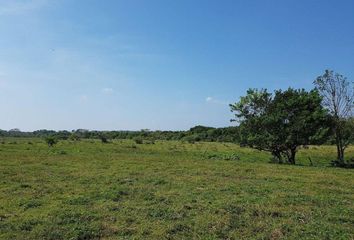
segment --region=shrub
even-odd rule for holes
[[[69,136],[69,140],[74,141],[80,141],[80,136],[78,134],[74,133],[73,133]]]
[[[102,135],[100,137],[101,142],[104,143],[108,143],[109,142],[107,137]]]
[[[155,140],[153,139],[149,139],[151,140],[146,141],[146,144],[155,144]]]
[[[192,136],[187,136],[183,138],[183,140],[189,142],[187,143],[194,144],[195,142],[195,138]]]
[[[135,138],[134,140],[136,144],[143,144],[143,139],[141,138]]]
[[[55,137],[51,136],[49,136],[45,138],[45,142],[47,143],[49,147],[53,147],[54,145],[58,143],[58,141]]]

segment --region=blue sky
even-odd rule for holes
[[[247,1],[225,0],[95,0],[0,0],[0,106],[1,112],[0,129],[19,128],[23,130],[50,129],[63,129],[136,130],[144,128],[167,130],[183,130],[199,124],[216,127],[229,126],[232,115],[229,110],[228,103],[235,102],[249,87],[274,89],[291,87],[311,89],[314,78],[322,73],[328,67],[347,76],[350,80],[354,80],[354,1],[336,0],[251,0]]]

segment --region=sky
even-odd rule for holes
[[[231,113],[228,104],[235,102],[250,88],[285,89],[289,87],[311,89],[313,80],[329,68],[344,75],[350,80],[354,80],[354,0],[346,0],[160,0],[0,0],[0,129],[18,128],[26,132],[39,129],[70,130],[81,128],[94,130],[185,130],[197,125],[220,127],[230,126]]]

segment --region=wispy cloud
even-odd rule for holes
[[[115,91],[111,88],[104,88],[100,91],[104,94],[109,95],[113,93]]]
[[[214,97],[209,96],[204,100],[208,103],[214,104],[227,105],[228,105],[228,102],[213,98]]]
[[[88,100],[89,99],[87,95],[80,95],[79,100],[81,103],[86,103]]]
[[[207,97],[206,100],[206,102],[210,102],[213,101],[213,98],[211,97]]]
[[[47,0],[30,0],[26,1],[22,0],[23,1],[17,0],[5,0],[0,2],[0,16],[3,15],[19,15],[23,14],[40,9],[41,8],[47,4]]]

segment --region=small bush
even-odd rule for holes
[[[183,138],[183,140],[191,144],[194,144],[195,142],[195,138],[192,136],[187,136]]]
[[[344,163],[337,160],[333,160],[331,163],[332,166],[335,167],[347,168],[352,169],[354,168],[353,158],[351,158],[350,161]]]
[[[151,140],[146,141],[146,144],[155,144],[155,140],[153,139],[149,139]]]
[[[105,136],[101,135],[100,138],[101,142],[104,143],[109,143],[108,138]]]
[[[236,154],[224,154],[214,153],[212,154],[208,154],[205,156],[207,159],[224,160],[229,161],[233,161],[240,160],[240,157]]]
[[[58,141],[55,137],[51,136],[49,136],[45,138],[45,141],[49,147],[53,147],[54,145],[58,143]]]
[[[73,133],[69,136],[69,140],[74,141],[80,141],[80,136],[74,133]]]
[[[143,139],[139,138],[135,138],[134,140],[136,144],[143,144]]]

